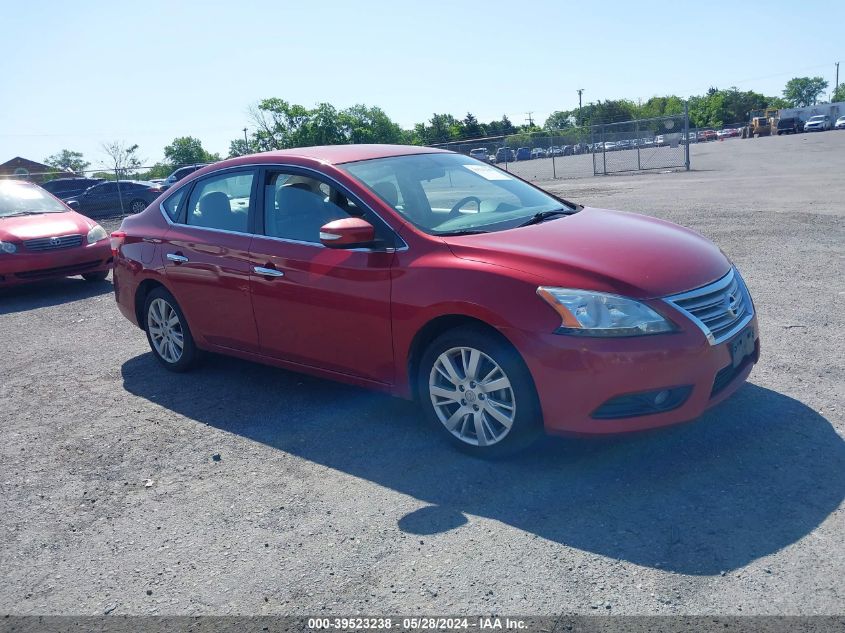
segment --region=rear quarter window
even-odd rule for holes
[[[173,222],[177,222],[178,220],[182,199],[183,201],[186,189],[187,188],[183,187],[177,191],[166,199],[161,205],[167,215]]]

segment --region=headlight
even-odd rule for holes
[[[632,299],[605,293],[573,289],[549,287],[538,287],[537,294],[543,299],[559,314],[562,320],[558,333],[602,337],[636,336],[674,331],[676,327],[669,321],[646,305]]]
[[[0,241],[0,252],[5,253],[12,254],[17,251],[17,246],[10,242],[6,242]]]
[[[108,236],[106,232],[99,224],[95,224],[95,226],[88,232],[87,239],[88,244],[93,244],[96,242],[107,238]]]

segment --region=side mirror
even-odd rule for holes
[[[76,210],[80,207],[80,203],[76,200],[68,200],[70,201],[66,201],[66,205],[72,209]]]
[[[370,246],[375,240],[375,228],[363,218],[351,217],[332,221],[321,227],[319,235],[321,243],[328,248],[352,248]]]

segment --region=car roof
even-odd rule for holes
[[[440,153],[452,153],[445,150],[436,148],[417,146],[381,144],[352,144],[350,145],[316,146],[272,151],[229,159],[215,164],[216,168],[248,163],[261,162],[271,163],[275,161],[293,158],[309,159],[333,165],[357,161],[417,154]]]

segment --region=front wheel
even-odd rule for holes
[[[501,457],[528,447],[542,434],[542,419],[538,398],[529,372],[522,359],[512,346],[494,334],[477,327],[461,327],[447,332],[436,339],[423,354],[418,377],[419,396],[428,416],[447,438],[460,449],[479,457]]]
[[[145,318],[144,326],[151,349],[158,362],[171,372],[186,372],[195,365],[199,354],[184,315],[172,294],[163,288],[159,287],[150,292],[146,299],[144,311]]]

